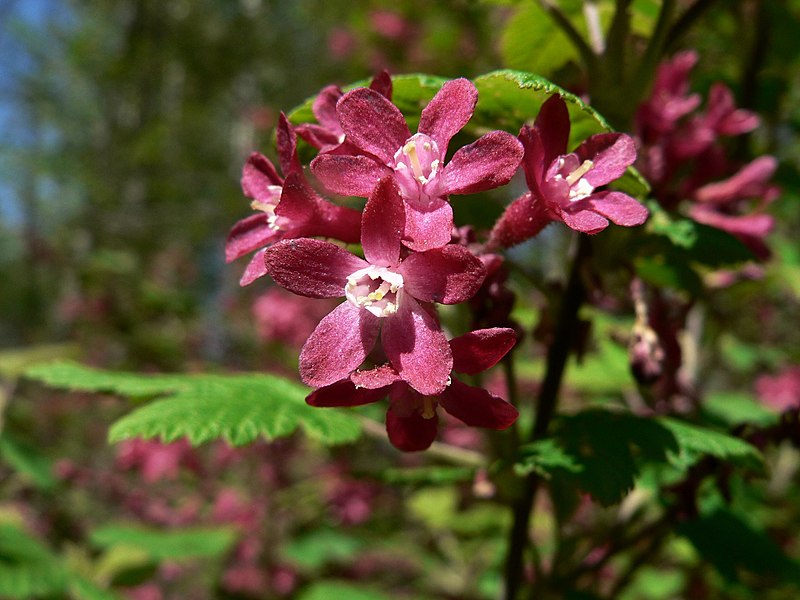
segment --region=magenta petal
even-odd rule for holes
[[[450,139],[465,126],[473,114],[478,98],[478,92],[473,83],[466,79],[461,78],[446,82],[429,103],[422,111],[418,131],[428,135],[435,141],[444,156]]]
[[[705,203],[724,204],[733,200],[762,196],[765,190],[765,185],[772,176],[777,168],[777,161],[773,156],[765,155],[757,158],[746,165],[728,179],[708,184],[696,190],[694,196],[697,201]]]
[[[384,69],[375,76],[371,82],[369,87],[382,95],[391,101],[393,89],[393,84],[390,76],[387,70]]]
[[[591,210],[575,210],[574,212],[565,210],[561,212],[561,217],[564,223],[569,227],[574,230],[589,234],[595,234],[607,228],[609,224],[608,220]]]
[[[425,395],[434,395],[442,391],[447,385],[452,367],[452,355],[448,344],[437,318],[408,294],[401,292],[398,311],[392,316],[384,318],[382,338],[384,350],[391,364],[401,377],[416,390]]]
[[[528,187],[535,195],[542,196],[541,184],[544,180],[546,171],[555,159],[554,158],[545,163],[546,153],[541,134],[538,130],[524,124],[520,131],[518,138],[522,143],[524,150],[524,155],[521,164]]]
[[[438,426],[438,416],[434,414],[432,418],[425,419],[419,412],[413,412],[407,416],[399,416],[391,405],[386,416],[386,428],[389,439],[393,446],[403,451],[410,452],[426,450],[432,444],[436,437]]]
[[[410,202],[405,202],[405,222],[403,244],[413,250],[420,252],[444,246],[451,241],[453,225],[453,213],[452,208],[447,200],[440,198],[433,198],[425,209],[420,209]]]
[[[359,367],[375,344],[380,327],[380,319],[368,312],[357,307],[346,300],[323,319],[305,343],[300,354],[299,365],[301,378],[304,383],[312,387],[320,387],[332,384],[346,378]]]
[[[404,290],[415,298],[424,302],[436,302],[444,304],[456,304],[471,298],[478,290],[486,275],[486,269],[482,261],[475,256],[464,246],[450,244],[441,248],[411,254],[401,264],[399,270],[404,279]]]
[[[331,85],[324,88],[315,99],[312,105],[312,111],[318,122],[332,134],[343,134],[341,128],[336,110],[337,101],[344,95],[342,91],[337,85]]]
[[[342,128],[349,142],[380,159],[387,165],[393,164],[395,154],[411,135],[402,113],[391,102],[378,92],[367,88],[357,88],[344,95],[337,104],[337,110]]]
[[[339,146],[339,136],[333,133],[323,126],[311,123],[299,124],[295,129],[296,133],[310,145],[318,149],[327,149]]]
[[[374,159],[364,156],[356,156],[332,154],[320,154],[311,163],[311,170],[327,190],[338,194],[350,196],[369,197],[379,180],[383,177],[392,173],[391,169],[378,163]]]
[[[284,184],[280,200],[275,209],[275,215],[291,220],[292,227],[296,227],[306,223],[314,217],[317,202],[321,200],[311,187],[307,183],[301,171],[292,171],[287,177]]]
[[[649,215],[648,209],[637,200],[621,192],[606,191],[594,194],[579,202],[606,218],[619,225],[628,226],[635,226],[643,224]]]
[[[450,340],[450,346],[453,357],[453,371],[473,375],[490,368],[502,359],[516,343],[516,335],[513,329],[507,328],[487,328],[489,329],[476,330]]]
[[[356,387],[370,389],[376,389],[385,387],[402,380],[396,372],[390,365],[382,365],[373,369],[362,371],[355,371],[350,376],[350,380]]]
[[[388,391],[387,389],[363,389],[356,386],[349,380],[344,380],[319,388],[307,396],[306,401],[309,405],[317,407],[341,407],[358,406],[375,402],[386,396]]]
[[[398,264],[400,255],[401,240],[403,236],[405,221],[404,203],[393,177],[387,176],[380,181],[365,206],[362,218],[361,230],[362,234],[361,239],[365,257],[370,264],[381,266],[393,266]]]
[[[542,161],[544,165],[548,165],[559,156],[566,154],[570,131],[570,118],[566,103],[558,94],[554,94],[541,107],[534,124],[535,129],[540,137],[542,145]]]
[[[629,136],[618,133],[595,134],[582,143],[575,151],[581,162],[588,160],[592,161],[593,167],[582,177],[595,188],[605,185],[621,177],[625,171],[636,160],[636,150],[634,140]]]
[[[368,266],[366,262],[338,246],[329,242],[305,238],[281,241],[267,249],[264,259],[267,271],[277,284],[297,294],[317,298],[330,298],[344,296],[344,289],[349,275]]]
[[[282,186],[283,180],[278,174],[272,162],[260,153],[255,152],[250,155],[243,168],[241,183],[242,189],[244,193],[248,198],[257,199],[269,198],[273,195],[268,186]]]
[[[248,285],[257,279],[263,276],[267,273],[264,261],[265,250],[261,250],[252,257],[239,281],[239,285],[243,287]]]
[[[493,131],[483,136],[473,143],[458,150],[446,166],[442,174],[443,180],[443,194],[468,194],[489,190],[506,184],[513,176],[520,165],[524,152],[522,144],[515,136],[503,131]]]
[[[285,114],[281,111],[276,131],[277,145],[282,172],[286,175],[294,171],[302,171],[302,166],[296,153],[297,137],[291,124]]]
[[[237,222],[231,230],[226,241],[225,253],[226,261],[230,262],[242,256],[281,239],[281,233],[269,227],[268,216],[264,213],[259,212]]]
[[[439,403],[446,411],[469,426],[481,427],[499,430],[506,429],[515,422],[519,414],[514,406],[484,389],[467,385],[454,378],[451,384],[439,397]]]

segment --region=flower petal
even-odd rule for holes
[[[282,172],[286,175],[294,171],[302,171],[302,166],[297,155],[296,149],[297,143],[297,137],[293,127],[284,113],[281,111],[276,132],[277,146]]]
[[[570,131],[570,118],[566,103],[558,94],[554,94],[542,105],[534,123],[534,127],[538,134],[542,145],[542,161],[545,167],[551,164],[557,157],[566,153]]]
[[[532,192],[528,192],[515,200],[507,207],[492,229],[487,246],[488,248],[511,247],[535,236],[553,220],[548,212],[545,202]]]
[[[387,165],[393,164],[396,151],[412,136],[400,110],[380,93],[369,88],[357,88],[345,94],[337,103],[337,110],[342,128],[349,142],[377,157]]]
[[[282,186],[283,180],[278,174],[274,166],[269,159],[257,152],[253,152],[249,157],[243,168],[241,183],[242,189],[245,195],[249,198],[259,200],[272,197],[272,193],[268,186]]]
[[[446,304],[455,304],[467,300],[477,292],[486,275],[486,269],[482,261],[475,256],[464,246],[450,244],[441,248],[411,254],[401,264],[399,270],[404,279],[404,289],[407,293],[424,302],[436,302]]]
[[[496,188],[509,182],[519,167],[524,154],[523,146],[515,136],[503,131],[492,131],[469,145],[461,148],[454,154],[442,173],[443,181],[442,194],[470,194]]]
[[[481,427],[499,430],[505,429],[514,423],[519,415],[517,409],[512,405],[499,397],[484,389],[467,385],[454,378],[451,384],[439,397],[439,403],[446,411],[469,426]]]
[[[302,171],[293,171],[287,176],[282,189],[280,200],[275,208],[275,215],[291,220],[293,226],[298,226],[307,222],[314,217],[318,196],[305,180]]]
[[[353,372],[350,376],[350,380],[356,386],[360,388],[375,389],[382,388],[402,380],[396,372],[390,365],[386,364],[369,370],[359,371]]]
[[[562,210],[560,215],[564,223],[569,227],[574,230],[589,234],[595,234],[607,228],[609,224],[608,220],[591,210],[585,209],[576,209],[571,211]]]
[[[757,158],[746,165],[729,178],[704,185],[695,191],[694,197],[698,202],[718,204],[724,204],[738,199],[755,198],[764,195],[768,188],[768,182],[777,168],[777,160],[772,156],[766,155]]]
[[[391,101],[393,89],[393,85],[391,77],[386,69],[384,69],[374,77],[371,82],[369,87],[382,95]]]
[[[453,371],[473,375],[490,368],[502,359],[516,343],[516,334],[512,328],[489,328],[488,329],[476,330],[450,340],[450,346],[453,357]]]
[[[595,188],[607,184],[621,177],[636,158],[636,150],[634,141],[630,136],[618,133],[604,133],[594,135],[583,142],[575,151],[581,162],[589,160],[594,164],[582,178]]]
[[[281,239],[281,233],[269,227],[268,216],[264,213],[259,212],[237,222],[231,230],[226,241],[225,253],[226,262],[230,262],[242,256]]]
[[[349,196],[369,197],[379,180],[383,177],[392,173],[391,169],[378,163],[372,158],[364,156],[356,156],[332,154],[320,154],[311,163],[311,170],[325,188],[334,193]]]
[[[264,262],[264,254],[266,250],[264,249],[258,252],[252,257],[239,281],[239,285],[243,287],[248,285],[257,279],[267,274]]]
[[[322,387],[347,378],[353,371],[359,367],[375,344],[380,327],[380,319],[367,311],[359,308],[346,300],[324,318],[323,318],[302,348],[299,361],[300,373],[302,381],[312,387]]]
[[[410,452],[426,450],[434,441],[437,433],[438,425],[438,414],[427,419],[417,412],[413,412],[407,416],[399,416],[391,405],[386,416],[386,428],[389,439],[393,446],[403,451]]]
[[[320,388],[308,395],[306,399],[307,404],[317,407],[341,407],[358,406],[375,402],[381,399],[387,395],[389,389],[369,389],[359,388],[350,381],[346,379]]]
[[[422,111],[418,131],[428,135],[436,142],[443,156],[452,137],[462,129],[471,118],[477,103],[478,95],[477,89],[472,82],[463,78],[447,81]]]
[[[381,266],[393,266],[398,264],[400,256],[401,239],[403,235],[405,223],[405,213],[404,204],[399,191],[393,177],[387,176],[380,181],[367,202],[362,216],[361,241],[366,259],[371,264]]]
[[[579,202],[584,204],[591,210],[619,225],[626,226],[635,226],[643,224],[649,215],[648,209],[638,201],[625,193],[613,191],[606,191],[594,194]]]
[[[348,276],[356,271],[367,267],[368,263],[330,242],[306,238],[281,241],[267,249],[264,259],[267,271],[279,285],[299,295],[320,298],[330,298],[344,296],[344,290]]]
[[[335,85],[329,85],[321,90],[312,105],[312,111],[319,124],[332,134],[342,133],[336,108],[337,102],[343,95],[342,89]]]
[[[437,318],[408,294],[402,293],[398,310],[393,316],[384,318],[382,338],[383,347],[390,362],[401,378],[422,394],[434,395],[442,391],[447,385],[452,367],[452,355],[448,344]]]
[[[453,213],[452,208],[446,199],[434,198],[425,209],[421,209],[410,202],[405,202],[405,222],[403,244],[412,250],[420,252],[444,246],[451,241],[453,226]]]

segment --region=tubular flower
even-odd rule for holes
[[[492,230],[488,248],[510,247],[534,236],[552,221],[561,221],[574,230],[594,235],[607,227],[610,220],[619,225],[630,226],[643,224],[648,215],[647,209],[635,199],[621,192],[595,190],[621,177],[636,158],[634,142],[628,135],[616,133],[604,133],[591,136],[572,153],[566,153],[570,127],[569,115],[564,100],[556,94],[544,103],[533,126],[523,126],[519,136],[525,151],[522,165],[529,191],[509,205]]]
[[[387,177],[380,182],[366,204],[362,218],[361,239],[365,260],[329,242],[310,239],[284,240],[267,249],[265,256],[265,269],[278,284],[297,294],[319,298],[345,297],[345,301],[323,319],[305,343],[300,355],[300,374],[304,382],[313,387],[325,386],[343,379],[360,366],[374,346],[380,332],[383,349],[397,375],[422,394],[437,394],[446,387],[453,362],[452,354],[431,303],[455,304],[468,300],[480,286],[485,275],[483,263],[462,246],[452,245],[402,256],[400,243],[405,219],[403,204],[393,178]]]
[[[245,196],[252,199],[251,206],[256,213],[236,223],[230,231],[226,244],[226,261],[230,262],[250,252],[257,251],[246,268],[240,282],[242,286],[249,284],[266,273],[264,266],[264,247],[283,239],[307,236],[320,236],[331,237],[349,243],[357,242],[359,238],[360,213],[353,209],[334,205],[320,197],[306,182],[296,152],[296,136],[286,117],[282,112],[278,127],[278,148],[282,172],[286,174],[285,180],[280,176],[271,161],[259,153],[252,153],[244,166],[241,184]]]
[[[368,371],[355,371],[347,378],[316,390],[306,398],[309,405],[321,407],[354,406],[375,402],[387,396],[391,399],[386,418],[386,426],[389,439],[394,446],[403,451],[419,451],[427,449],[435,439],[438,425],[437,407],[441,406],[447,412],[468,425],[500,430],[508,427],[515,422],[518,412],[514,406],[483,388],[470,386],[451,376],[449,385],[439,393],[425,395],[414,389],[388,364]],[[494,366],[515,344],[514,330],[507,328],[493,328],[474,331],[449,341],[449,346],[453,358],[452,370],[459,373],[475,374]]]
[[[477,100],[477,88],[465,78],[447,82],[422,111],[418,133],[412,135],[400,110],[380,93],[364,87],[347,92],[338,102],[336,109],[341,127],[347,139],[359,152],[350,156],[322,154],[311,163],[312,171],[328,189],[338,194],[368,197],[378,181],[387,176],[393,177],[405,204],[405,219],[402,243],[412,250],[423,251],[449,244],[453,223],[453,212],[448,200],[449,194],[467,194],[488,190],[508,183],[519,165],[523,151],[518,139],[505,131],[492,131],[455,153],[449,163],[445,164],[445,157],[450,139],[463,128],[472,116]]]

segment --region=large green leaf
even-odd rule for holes
[[[343,531],[332,529],[317,529],[305,535],[294,540],[282,549],[283,556],[299,566],[308,570],[317,570],[330,563],[337,563],[346,562],[353,558],[363,547],[361,540]]]
[[[210,375],[200,374],[158,375],[154,376],[100,371],[73,363],[54,363],[35,367],[26,372],[27,376],[52,386],[81,391],[107,392],[136,397],[162,396],[125,416],[112,425],[108,438],[113,442],[139,437],[144,438],[160,437],[164,442],[186,437],[194,445],[222,438],[234,445],[248,444],[261,436],[268,440],[288,436],[300,426],[311,437],[323,443],[332,445],[354,441],[361,434],[360,424],[356,416],[345,411],[312,408],[303,401],[307,391],[301,386],[286,379],[264,374]]]
[[[124,546],[142,550],[155,560],[168,560],[209,557],[217,557],[225,554],[236,540],[236,532],[227,528],[195,528],[165,531],[125,525],[113,525],[99,528],[91,532],[90,539],[93,545],[103,548],[114,546]]]
[[[12,525],[2,524],[0,528],[0,598],[25,600],[62,592],[67,587],[67,573],[54,554],[36,539],[24,531]]]
[[[572,124],[570,142],[572,148],[591,135],[612,130],[605,119],[579,98],[541,76],[529,72],[512,70],[499,70],[477,77],[474,82],[479,92],[479,99],[473,116],[465,130],[475,136],[494,129],[503,129],[516,134],[524,122],[532,123],[543,103],[554,94],[560,95],[567,103]],[[447,79],[423,74],[410,74],[393,76],[393,101],[403,112],[412,128],[416,127],[421,111]],[[616,187],[640,198],[648,193],[650,187],[634,169],[629,169],[625,176],[615,183]],[[313,97],[288,114],[294,123],[314,121],[311,109]],[[347,88],[365,85],[366,81],[360,81]]]
[[[669,418],[648,418],[596,409],[588,409],[577,414],[562,417],[556,420],[552,437],[524,446],[515,469],[518,473],[525,474],[534,471],[545,477],[569,482],[593,496],[598,502],[607,505],[617,502],[631,490],[646,464],[668,464],[683,473],[704,456],[711,456],[745,468],[762,468],[762,458],[757,449],[744,441],[718,431]]]

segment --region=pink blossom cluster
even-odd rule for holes
[[[759,118],[755,113],[735,107],[732,91],[722,83],[716,83],[710,88],[704,110],[700,110],[701,96],[690,91],[690,73],[699,58],[695,51],[684,51],[659,66],[651,95],[639,108],[636,117],[636,127],[640,150],[636,166],[652,185],[653,195],[666,210],[673,210],[686,203],[688,215],[698,222],[723,230],[740,239],[759,259],[769,257],[769,250],[764,240],[773,228],[773,218],[765,212],[766,207],[779,196],[780,189],[770,182],[778,164],[774,157],[765,154],[744,165],[729,159],[723,139],[747,134],[759,125]]]
[[[314,389],[306,400],[313,406],[357,406],[389,398],[386,426],[390,442],[403,451],[428,449],[437,435],[437,407],[469,425],[502,430],[515,422],[518,410],[499,396],[461,381],[456,374],[474,375],[495,366],[516,344],[514,329],[493,325],[448,339],[439,320],[436,304],[453,305],[493,296],[483,286],[502,261],[496,251],[531,238],[551,222],[560,221],[576,231],[595,234],[613,222],[627,226],[643,224],[649,213],[639,202],[625,194],[602,188],[622,175],[636,158],[633,139],[620,133],[595,134],[569,153],[570,118],[564,100],[555,94],[543,106],[533,125],[523,125],[518,137],[505,131],[491,131],[451,153],[451,142],[473,116],[479,90],[467,79],[448,80],[421,113],[417,131],[413,134],[400,110],[392,102],[392,81],[384,71],[370,85],[345,92],[334,86],[324,88],[312,105],[318,123],[293,126],[283,114],[278,124],[277,139],[282,174],[262,155],[253,153],[246,163],[241,184],[256,214],[235,224],[226,247],[228,261],[256,251],[241,280],[243,286],[268,273],[276,284],[301,296],[345,300],[318,323],[300,351],[299,366],[302,381]],[[472,243],[454,225],[451,197],[487,191],[507,184],[521,168],[529,190],[508,206],[482,244]],[[297,156],[297,135],[319,151],[309,166],[316,182],[332,195],[367,198],[362,211],[340,205],[316,192]],[[342,245],[359,243],[363,254],[355,254]]]

